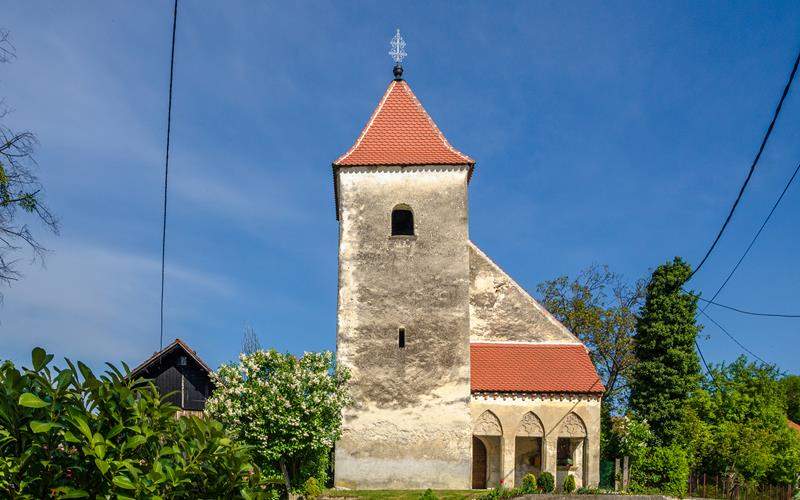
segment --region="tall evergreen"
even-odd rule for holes
[[[696,323],[697,298],[680,289],[692,272],[690,266],[678,256],[673,261],[659,266],[654,272],[648,285],[645,301],[634,338],[634,349],[638,362],[633,368],[631,382],[630,407],[639,417],[648,421],[655,435],[666,445],[672,442],[686,402],[691,394],[698,388],[700,379],[700,364],[695,348],[695,341],[700,328]]]

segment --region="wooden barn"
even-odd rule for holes
[[[206,364],[186,343],[179,339],[175,340],[163,349],[155,353],[131,372],[131,377],[152,379],[162,395],[172,393],[168,398],[169,401],[179,407],[181,415],[198,414],[203,412],[206,399],[210,396],[213,386],[210,375],[212,370]]]

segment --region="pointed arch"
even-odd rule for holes
[[[494,413],[489,410],[485,410],[474,424],[473,435],[488,436],[502,436],[502,426],[498,417]]]
[[[544,428],[542,422],[534,412],[528,411],[522,418],[518,427],[517,436],[540,437],[544,437]]]
[[[558,435],[565,437],[586,438],[587,434],[586,426],[583,421],[578,415],[571,411],[562,421],[561,429]]]

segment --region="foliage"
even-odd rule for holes
[[[567,494],[570,494],[576,490],[576,484],[575,480],[574,475],[568,474],[565,479],[562,487],[562,491]]]
[[[527,473],[523,478],[522,483],[523,483],[521,488],[524,493],[528,493],[530,494],[538,492],[538,487],[536,477],[533,473]]]
[[[700,379],[699,362],[695,349],[696,337],[700,329],[695,321],[698,297],[682,291],[681,287],[691,274],[690,266],[677,256],[673,261],[659,266],[653,273],[647,288],[646,298],[637,327],[634,346],[635,355],[638,361],[632,369],[630,406],[634,413],[648,422],[653,432],[662,444],[671,444],[677,433],[677,425],[681,419],[686,402],[698,388]]]
[[[780,384],[786,400],[787,412],[788,418],[794,422],[800,423],[800,375],[788,375],[781,379]]]
[[[418,498],[421,500],[438,500],[438,498],[434,492],[429,488]]]
[[[543,492],[548,493],[552,493],[555,488],[555,480],[553,475],[549,472],[546,471],[541,473],[538,479],[538,483],[539,487]]]
[[[686,451],[676,445],[667,447],[655,446],[631,462],[630,475],[630,491],[645,493],[655,491],[668,495],[680,497],[684,496],[687,490],[690,469],[688,456]]]
[[[98,377],[83,363],[74,364],[66,359],[67,369],[50,368],[52,356],[39,347],[32,351],[32,369],[18,370],[10,361],[0,365],[0,496],[35,499],[57,496],[61,498],[99,497],[134,498],[152,497],[185,498],[209,497],[262,498],[259,469],[250,465],[248,449],[229,440],[218,422],[193,418],[175,419],[176,407],[165,402],[151,382],[129,380],[127,366],[124,374],[111,364],[105,374]]]
[[[325,498],[341,498],[356,499],[379,500],[419,500],[420,495],[424,494],[424,490],[343,490],[329,489],[324,492]],[[480,490],[431,490],[440,500],[467,500],[481,497]]]
[[[501,484],[483,494],[478,497],[479,499],[486,500],[508,499],[517,497],[522,495],[526,493],[522,488],[514,488],[510,489]]]
[[[614,449],[618,457],[628,456],[633,463],[640,459],[647,454],[648,450],[655,442],[655,438],[647,422],[627,416],[613,418],[612,430],[611,437],[614,443]]]
[[[344,369],[334,367],[332,353],[305,353],[301,358],[271,350],[261,350],[248,354],[241,354],[239,363],[223,365],[212,376],[216,389],[206,403],[206,413],[221,421],[237,439],[252,446],[254,458],[263,469],[274,474],[283,474],[289,489],[295,489],[310,477],[315,477],[324,484],[329,451],[340,435],[342,409],[348,400],[345,385],[349,375]]]
[[[303,493],[306,499],[314,499],[318,497],[322,494],[322,489],[321,489],[317,480],[315,477],[309,477],[303,485]]]
[[[582,271],[573,281],[564,275],[539,284],[537,288],[543,306],[589,347],[592,359],[602,378],[605,388],[602,403],[609,413],[611,409],[617,409],[624,402],[629,371],[635,362],[633,350],[633,339],[637,318],[636,314],[644,297],[644,282],[640,280],[630,286],[620,275],[610,272],[607,266],[593,265]]]
[[[18,259],[15,254],[24,246],[32,252],[33,261],[43,261],[46,251],[33,235],[26,221],[30,219],[37,221],[53,232],[58,234],[58,222],[43,201],[43,188],[33,171],[37,165],[34,156],[37,139],[31,131],[15,131],[6,124],[9,111],[0,98],[0,282],[8,284],[19,279],[21,275],[16,266]],[[8,32],[0,29],[0,63],[8,63],[16,58],[16,52],[10,41]]]
[[[738,486],[766,482],[789,485],[800,475],[800,437],[787,426],[784,394],[781,390],[778,370],[773,366],[746,362],[746,358],[740,357],[734,363],[711,367],[712,377],[705,380],[702,389],[691,399],[682,423],[683,448],[694,450],[695,469],[708,473],[723,475]]]

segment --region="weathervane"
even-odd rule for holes
[[[392,49],[389,54],[396,63],[393,70],[395,80],[402,80],[402,76],[403,72],[402,63],[407,54],[404,50],[406,44],[401,35],[399,28],[398,28],[395,35],[390,42]]]

